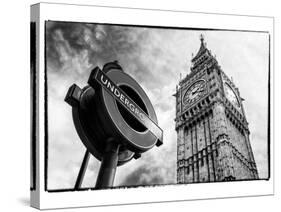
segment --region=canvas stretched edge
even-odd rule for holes
[[[30,169],[30,205],[36,208],[40,208],[40,192],[39,179],[40,181],[39,172],[39,163],[40,165],[39,156],[39,138],[38,140],[39,132],[39,123],[38,125],[39,117],[39,99],[38,95],[39,89],[38,84],[39,86],[39,53],[38,55],[39,47],[39,20],[40,14],[39,9],[40,5],[33,5],[30,9],[30,35],[31,39],[30,51],[36,51],[30,54],[31,69],[30,71],[31,79],[30,77],[31,89],[31,106],[32,104],[31,111],[31,126],[35,127],[31,127],[30,138],[30,143],[31,153],[30,158],[31,164]]]
[[[271,112],[270,127],[270,133],[271,137],[270,142],[270,174],[271,178],[267,181],[251,181],[219,183],[206,183],[183,185],[173,185],[139,188],[134,188],[105,190],[50,193],[45,191],[45,174],[44,164],[45,152],[44,148],[45,134],[45,130],[44,126],[45,120],[44,110],[45,80],[44,76],[45,66],[45,54],[44,50],[45,40],[45,21],[50,20],[56,21],[108,23],[117,24],[140,25],[182,27],[244,30],[263,31],[268,31],[271,37],[270,48],[270,103],[273,102],[273,45],[274,40],[273,27],[274,18],[211,14],[203,13],[179,12],[155,10],[148,10],[121,8],[74,5],[41,3],[32,6],[31,21],[38,23],[37,34],[37,59],[36,70],[38,74],[38,85],[39,97],[38,101],[39,127],[39,133],[36,158],[39,162],[37,166],[36,190],[31,191],[31,206],[38,208],[43,209],[105,205],[111,205],[141,203],[168,201],[177,201],[215,198],[253,196],[260,195],[269,195],[273,194],[273,184],[274,180],[273,169],[273,115],[273,104],[270,104]]]

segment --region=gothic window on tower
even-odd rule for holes
[[[202,166],[204,166],[204,161],[202,157],[200,160],[201,167]]]

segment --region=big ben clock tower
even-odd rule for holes
[[[243,180],[258,179],[258,174],[249,138],[249,131],[248,124],[239,91],[232,81],[223,71],[215,58],[206,47],[203,36],[200,36],[201,44],[199,51],[191,60],[192,64],[191,71],[185,78],[180,81],[175,93],[176,101],[176,119],[175,117],[177,136],[177,183],[185,183],[221,181]]]

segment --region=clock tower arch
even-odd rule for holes
[[[243,106],[243,102],[238,89],[233,82],[223,71],[215,58],[207,47],[201,34],[200,39],[201,43],[198,52],[191,60],[192,64],[189,74],[179,82],[176,88],[176,119],[175,117],[177,136],[177,183],[184,183],[209,182],[218,181],[245,180],[258,179],[258,173],[249,138],[250,131]]]

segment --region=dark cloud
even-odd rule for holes
[[[165,181],[165,176],[162,176],[161,173],[160,167],[155,167],[153,168],[143,165],[141,166],[133,172],[128,175],[120,185],[121,186],[135,186],[140,185],[138,186],[156,185],[163,184]]]
[[[122,180],[117,183],[117,186],[137,186],[135,185],[144,186],[161,185],[172,184],[176,183],[176,165],[175,167],[176,161],[176,146],[171,143],[167,143],[162,146],[158,148],[151,150],[143,154],[141,158],[137,160],[133,166],[127,166],[122,167],[123,176]]]
[[[64,54],[70,55],[70,58],[83,51],[87,51],[89,63],[95,65],[99,62],[104,63],[108,61],[117,60],[122,58],[122,56],[129,54],[134,51],[138,47],[137,43],[142,39],[143,34],[138,37],[133,37],[131,32],[133,28],[125,27],[120,27],[107,25],[91,24],[76,23],[54,22],[50,21],[46,23],[46,29],[47,61],[55,66],[57,71],[63,66],[66,61],[63,60]]]
[[[56,22],[50,21],[46,23],[46,46],[47,62],[50,67],[57,72],[64,70],[62,67],[80,54],[87,54],[87,61],[90,65],[94,66],[111,61],[118,60],[125,70],[136,77],[137,80],[144,82],[148,89],[152,89],[157,87],[161,83],[168,84],[167,75],[174,79],[174,73],[170,71],[173,58],[168,56],[169,52],[163,50],[160,41],[151,44],[151,35],[155,32],[159,31],[160,35],[164,33],[162,30],[156,29],[147,30],[143,28],[94,24]],[[161,70],[161,75],[157,70]],[[66,73],[71,69],[67,69]]]

